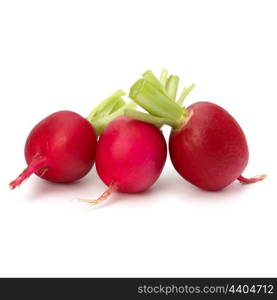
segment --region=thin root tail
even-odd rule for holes
[[[45,160],[40,158],[41,159],[35,159],[29,164],[27,168],[25,168],[23,172],[14,180],[10,182],[9,187],[12,190],[16,188],[18,186],[25,180],[28,178],[34,173],[41,169],[46,168],[46,165]]]
[[[98,198],[95,200],[88,199],[78,198],[79,201],[86,202],[92,204],[98,204],[102,202],[108,198],[112,193],[118,189],[118,184],[116,182],[112,182],[109,186],[107,190]]]
[[[259,175],[251,178],[246,178],[241,175],[238,178],[239,181],[244,184],[249,184],[258,182],[263,180],[268,176],[264,174],[263,175]]]

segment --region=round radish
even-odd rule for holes
[[[41,121],[33,128],[28,137],[25,146],[25,157],[28,167],[15,180],[10,183],[10,187],[12,190],[33,173],[44,179],[54,182],[71,182],[81,178],[93,167],[97,141],[95,131],[90,123],[77,113],[70,111],[59,111],[50,115]]]
[[[159,177],[163,169],[166,159],[167,151],[166,142],[160,129],[153,125],[145,122],[138,121],[128,117],[122,116],[112,121],[106,128],[101,135],[98,142],[95,161],[98,175],[109,188],[101,197],[96,200],[89,200],[79,199],[91,203],[97,203],[105,199],[112,191],[116,190],[120,192],[131,193],[135,193],[144,191],[150,187]]]
[[[215,104],[208,102],[199,102],[195,103],[186,109],[181,106],[185,98],[192,89],[194,85],[184,89],[179,99],[175,102],[176,95],[179,79],[177,76],[171,76],[167,79],[167,73],[162,71],[160,82],[150,70],[143,74],[144,78],[137,81],[132,87],[130,93],[130,97],[138,104],[151,114],[149,115],[131,110],[125,112],[126,114],[140,120],[142,120],[161,125],[166,124],[170,125],[172,129],[169,141],[169,150],[172,163],[181,176],[193,184],[203,189],[210,190],[218,190],[227,186],[237,179],[243,183],[251,183],[259,181],[265,178],[265,174],[251,179],[244,178],[241,174],[247,165],[249,156],[247,142],[244,134],[238,123],[226,110]]]
[[[172,130],[169,141],[169,148],[171,160],[175,168],[179,173],[183,177],[191,183],[201,188],[208,190],[216,190],[221,189],[227,186],[239,177],[244,170],[247,164],[249,156],[247,142],[244,134],[238,123],[226,110],[215,104],[207,102],[198,102],[188,107],[190,117],[180,129]]]

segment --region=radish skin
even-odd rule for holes
[[[160,130],[151,124],[135,120],[125,116],[121,116],[112,121],[106,128],[100,137],[96,153],[96,169],[99,176],[108,187],[113,182],[117,184],[117,190],[121,192],[134,193],[145,191],[157,180],[161,173],[165,163],[167,150],[165,140]]]
[[[249,156],[248,148],[245,136],[239,125],[231,115],[227,111],[215,104],[208,102],[196,102],[186,109],[193,112],[193,114],[189,121],[180,129],[172,130],[169,140],[169,149],[171,160],[175,168],[181,176],[191,183],[203,189],[210,190],[218,190],[227,186],[239,177],[244,170],[248,162]]]
[[[166,142],[160,129],[149,123],[143,122],[124,116],[120,116],[112,121],[104,130],[99,139],[95,159],[97,172],[102,181],[109,187],[97,200],[79,199],[82,201],[97,204],[101,202],[111,195],[115,191],[126,193],[136,193],[145,191],[156,182],[162,171],[166,160],[167,152]]]
[[[41,121],[33,128],[28,137],[25,146],[25,158],[28,166],[15,180],[10,183],[10,188],[13,189],[19,185],[33,173],[42,178],[52,182],[63,183],[71,182],[79,179],[86,175],[93,167],[97,141],[95,131],[90,123],[77,113],[70,111],[59,111],[50,115]]]

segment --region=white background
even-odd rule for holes
[[[276,37],[276,1],[172,1],[121,1],[9,1],[0,1],[0,103],[1,107],[0,246],[0,276],[220,276],[277,276],[276,213],[277,209],[276,176],[277,52]],[[86,116],[97,103],[119,88],[127,91],[132,83],[148,68],[157,73],[166,67],[172,73],[180,75],[183,85],[195,82],[197,86],[187,100],[187,104],[201,100],[213,101],[227,109],[239,122],[247,135],[250,151],[250,161],[244,175],[249,176],[264,173],[269,175],[265,181],[254,185],[245,186],[236,182],[221,192],[204,192],[185,182],[172,167],[169,157],[165,168],[158,182],[146,193],[134,195],[116,194],[104,204],[95,208],[75,200],[79,196],[93,199],[106,189],[94,170],[84,179],[72,185],[51,184],[33,176],[17,190],[9,191],[8,184],[25,166],[23,151],[26,137],[33,126],[45,116],[57,110],[70,109]],[[163,130],[167,136],[169,129]]]

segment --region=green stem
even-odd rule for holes
[[[175,101],[180,77],[172,75],[168,78],[166,69],[161,71],[160,81],[156,78],[152,71],[148,70],[143,74],[143,78],[136,81],[132,86],[129,93],[129,97],[136,103],[148,112],[152,116],[147,118],[146,113],[130,111],[126,111],[125,114],[131,116],[140,120],[152,123],[158,126],[162,124],[167,124],[176,129],[180,128],[184,123],[188,115],[188,113],[186,109],[182,107],[183,102],[186,97],[194,87],[194,84],[189,87],[184,89],[180,97],[176,103]]]
[[[126,103],[118,109],[112,113],[108,115],[97,118],[92,118],[91,121],[90,121],[95,129],[97,135],[100,135],[102,132],[111,121],[118,117],[122,115],[124,115],[125,110],[129,108],[132,109],[136,107],[136,104],[133,102],[131,102],[127,104]]]
[[[185,87],[182,92],[177,102],[180,106],[182,106],[185,99],[188,95],[193,89],[195,86],[195,84],[190,85],[188,88]]]
[[[131,102],[127,104],[126,103],[121,96],[125,96],[125,92],[121,90],[118,90],[109,97],[104,100],[93,109],[87,118],[87,119],[93,126],[95,130],[97,135],[100,135],[105,128],[112,120],[121,115],[124,115],[124,110],[127,108],[133,108],[137,105],[133,102]]]
[[[176,100],[177,90],[178,90],[179,78],[178,76],[171,75],[168,79],[166,85],[166,90],[169,97],[174,101]]]
[[[146,71],[143,75],[143,78],[154,86],[154,87],[162,92],[166,93],[166,89],[165,88],[157,78],[151,70]]]
[[[166,93],[158,89],[149,82],[144,79],[140,79],[132,86],[130,92],[129,97],[135,102],[143,108],[152,115],[158,117],[171,120],[176,124],[182,124],[185,118],[185,112],[181,106],[171,100]]]
[[[165,69],[164,68],[161,72],[160,78],[160,82],[164,88],[165,88],[168,78],[168,71]]]
[[[169,119],[162,118],[156,117],[147,113],[142,112],[134,109],[125,109],[124,114],[125,115],[131,118],[141,121],[153,124],[154,125],[159,128],[166,124],[173,127],[177,127],[178,125],[178,123],[173,121]]]
[[[111,113],[119,108],[124,105],[125,105],[125,101],[121,97],[127,94],[124,91],[120,90],[118,90],[110,96],[104,100],[94,108],[88,116],[87,119],[89,121],[93,118],[102,116],[107,115]]]

